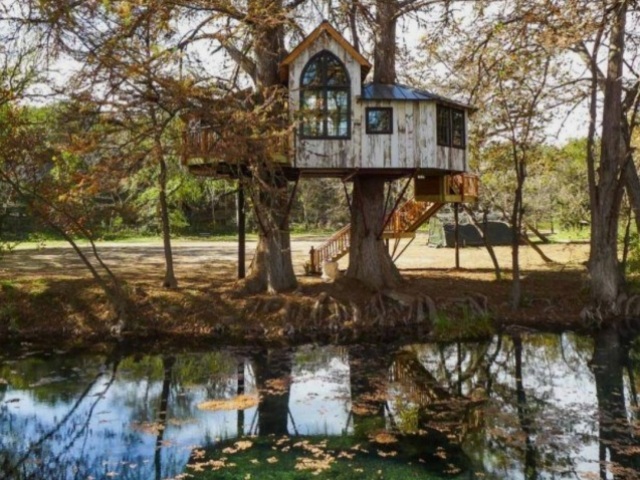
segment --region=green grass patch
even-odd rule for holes
[[[495,330],[491,316],[487,313],[480,314],[473,312],[467,305],[461,307],[459,314],[454,314],[443,312],[438,312],[432,326],[432,330],[437,340],[442,341],[451,341],[476,338],[484,338],[489,337],[495,334]]]
[[[570,229],[557,231],[552,234],[548,235],[548,237],[551,241],[558,242],[582,242],[589,241],[591,233],[590,228],[586,227],[581,229]]]

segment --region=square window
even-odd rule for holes
[[[376,108],[372,107],[370,108],[366,108],[366,133],[371,134],[389,134],[393,133],[393,108]]]
[[[463,110],[437,105],[437,143],[441,146],[457,148],[465,148],[466,144],[465,139],[465,114]]]

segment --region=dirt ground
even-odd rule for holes
[[[98,246],[104,260],[129,286],[137,306],[136,318],[138,330],[145,335],[181,335],[206,337],[218,333],[227,333],[245,322],[247,316],[258,315],[261,332],[269,330],[269,319],[280,318],[272,327],[281,333],[285,320],[291,330],[305,328],[306,315],[319,298],[331,298],[344,305],[365,303],[375,294],[346,278],[327,284],[319,278],[304,276],[304,267],[310,248],[321,244],[323,237],[299,236],[292,243],[294,266],[300,285],[298,291],[275,298],[264,295],[249,298],[242,295],[236,285],[237,259],[237,243],[230,241],[174,241],[175,269],[180,288],[174,292],[160,288],[164,272],[163,248],[160,240],[141,243],[105,243]],[[495,247],[500,266],[506,270],[504,280],[496,282],[491,259],[484,248],[465,248],[460,250],[460,270],[455,270],[455,249],[428,247],[425,237],[419,235],[396,262],[406,281],[399,289],[407,298],[428,295],[440,309],[470,295],[485,297],[495,325],[516,324],[534,328],[563,328],[577,326],[579,311],[586,302],[586,271],[583,265],[588,256],[588,244],[562,243],[541,245],[542,251],[555,262],[547,264],[531,247],[521,246],[521,266],[523,273],[523,308],[515,312],[509,307],[511,251],[509,247]],[[72,249],[66,246],[46,246],[40,249],[18,249],[0,259],[0,335],[17,338],[36,338],[49,335],[58,337],[93,338],[103,336],[109,331],[108,316],[101,293]],[[247,242],[247,269],[255,246],[255,242]],[[349,262],[347,256],[340,261],[340,268],[345,269]],[[406,244],[404,239],[395,250],[400,252]],[[252,327],[242,325],[244,336]],[[300,310],[298,317],[290,312]]]
[[[0,259],[0,275],[4,278],[28,274],[51,275],[70,275],[87,276],[88,272],[74,251],[67,246],[45,247],[40,249],[16,249],[12,254]],[[164,259],[162,243],[158,240],[143,243],[107,242],[99,244],[99,251],[111,268],[129,277],[153,277],[163,275]],[[237,269],[237,243],[232,241],[174,240],[173,245],[174,261],[178,278],[183,274],[187,275],[195,268],[207,266],[213,269]],[[580,269],[589,256],[588,243],[555,243],[539,246],[556,264],[548,264],[530,247],[522,246],[520,253],[521,268],[525,271],[546,271],[558,268]],[[455,250],[451,248],[435,248],[428,246],[426,236],[418,235],[396,262],[400,270],[451,269],[455,268]],[[292,240],[292,255],[296,274],[304,275],[303,264],[309,260],[309,252],[312,247],[317,247],[326,238],[318,236],[299,236]],[[478,270],[494,269],[486,249],[479,247],[460,248],[460,265],[461,269]],[[511,247],[494,247],[500,266],[505,269],[511,269]],[[401,240],[397,247],[391,240],[390,251],[399,253],[407,246],[408,240]],[[256,243],[249,241],[246,248],[247,252],[246,265],[248,269]],[[340,270],[348,267],[348,255],[339,261]]]

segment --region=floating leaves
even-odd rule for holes
[[[258,397],[254,395],[239,395],[233,398],[212,400],[198,404],[198,409],[202,410],[211,411],[236,410],[245,410],[257,406],[259,401]]]

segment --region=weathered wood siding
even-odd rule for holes
[[[302,139],[299,135],[295,134],[294,165],[302,169],[354,169],[358,168],[433,169],[464,171],[466,167],[466,154],[464,149],[452,149],[438,146],[436,139],[436,106],[435,102],[413,101],[364,101],[359,98],[362,90],[361,73],[361,66],[332,38],[328,34],[323,34],[291,64],[289,72],[289,102],[292,118],[296,118],[296,113],[299,108],[301,74],[305,66],[312,57],[323,50],[329,50],[339,58],[347,68],[351,82],[351,137],[347,139]],[[384,107],[393,109],[393,134],[366,134],[366,107]]]
[[[393,132],[389,134],[366,134],[366,128],[363,129],[362,150],[363,168],[404,168],[408,169],[423,168],[438,168],[434,163],[435,156],[435,105],[423,102],[387,101],[367,101],[362,103],[362,116],[361,123],[366,127],[366,107],[372,107],[393,108]]]
[[[348,72],[351,83],[351,139],[327,140],[301,139],[297,134],[294,148],[295,156],[294,165],[299,168],[361,168],[359,150],[361,131],[364,131],[364,124],[353,120],[362,118],[361,106],[356,100],[356,96],[360,95],[362,86],[361,77],[361,66],[335,40],[326,33],[322,35],[291,64],[289,72],[289,90],[290,108],[293,118],[296,118],[295,113],[299,108],[300,96],[300,83],[302,71],[310,59],[322,50],[328,50],[337,56],[344,64]]]

